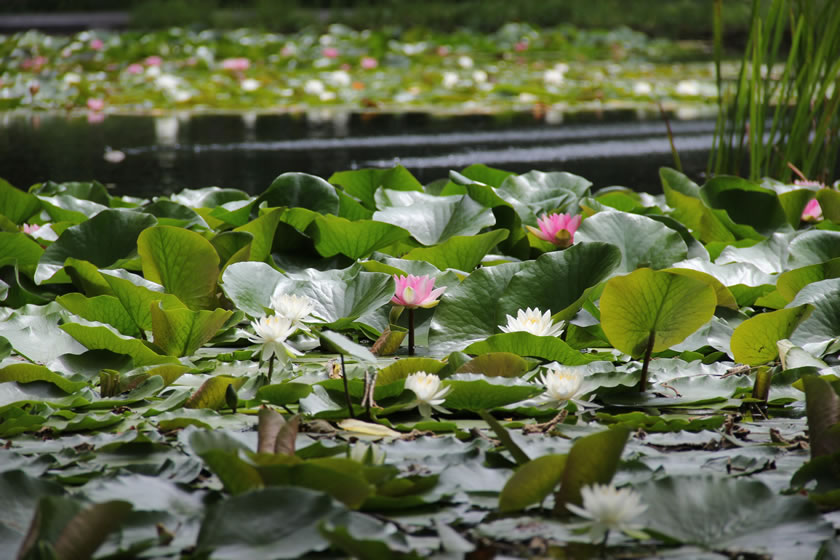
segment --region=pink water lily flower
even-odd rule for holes
[[[420,307],[427,308],[435,307],[439,303],[438,299],[445,290],[445,288],[434,289],[435,279],[427,275],[419,276],[410,275],[406,276],[400,276],[394,275],[396,286],[395,295],[391,298],[392,303],[412,309]]]
[[[568,214],[563,214],[554,213],[550,214],[543,214],[537,221],[539,229],[529,226],[525,227],[538,238],[552,243],[561,248],[566,248],[572,245],[574,240],[574,234],[580,224],[582,219],[580,215],[572,216]]]
[[[98,98],[91,98],[87,99],[86,104],[89,110],[96,112],[102,111],[105,106],[105,100]]]
[[[335,58],[339,56],[339,50],[333,47],[325,47],[322,52],[323,56],[327,57],[328,58]]]
[[[372,57],[366,56],[361,58],[360,62],[360,66],[364,69],[373,69],[377,67],[378,63],[377,59]]]
[[[804,209],[801,216],[801,220],[807,222],[816,222],[823,219],[823,215],[821,207],[817,199],[811,199],[807,204]]]
[[[90,41],[89,46],[92,49],[97,51],[102,50],[104,46],[104,42],[100,39],[97,38]]]
[[[143,67],[141,64],[137,63],[131,63],[126,69],[127,72],[131,74],[139,74],[143,72]]]
[[[160,66],[162,62],[162,58],[161,57],[156,55],[154,55],[147,57],[144,61],[145,65],[150,67],[155,66]]]
[[[239,72],[244,71],[248,69],[250,65],[250,59],[242,57],[236,58],[229,58],[222,61],[221,65],[224,70]]]

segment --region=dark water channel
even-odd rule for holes
[[[267,187],[278,174],[298,170],[327,178],[335,171],[366,167],[388,167],[400,162],[425,183],[446,176],[449,169],[460,169],[477,162],[521,173],[533,169],[545,171],[568,171],[589,178],[597,188],[619,184],[648,192],[660,192],[657,168],[674,165],[662,120],[640,120],[635,110],[602,115],[579,114],[547,119],[523,113],[495,116],[484,115],[436,116],[423,113],[383,114],[350,113],[266,114],[218,114],[150,116],[111,115],[96,123],[85,118],[43,114],[0,114],[0,176],[21,188],[50,179],[60,181],[96,179],[112,188],[115,193],[146,197],[206,186],[235,187],[257,194]],[[685,172],[700,182],[715,124],[710,120],[671,120]],[[105,155],[108,150],[119,150],[126,156],[118,163],[107,161]]]

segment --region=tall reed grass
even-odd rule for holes
[[[765,176],[789,182],[792,164],[810,179],[826,181],[833,178],[840,149],[840,33],[840,0],[765,0],[753,0],[750,32],[737,80],[728,91],[724,91],[721,69],[723,27],[722,22],[723,0],[714,0],[714,52],[719,88],[719,109],[715,143],[710,155],[708,170],[710,174],[744,174],[755,180]]]

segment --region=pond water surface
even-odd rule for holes
[[[674,165],[663,120],[631,111],[618,111],[607,114],[533,115],[530,111],[500,116],[482,115],[436,116],[425,113],[394,114],[314,112],[299,114],[174,114],[159,116],[110,115],[92,123],[87,117],[44,114],[6,114],[0,117],[0,176],[21,189],[41,181],[99,180],[118,194],[148,197],[189,188],[215,186],[239,188],[252,193],[262,192],[280,173],[297,170],[327,178],[335,171],[367,167],[388,167],[401,163],[424,183],[447,176],[448,169],[459,170],[476,162],[521,173],[533,169],[545,171],[567,171],[587,177],[598,188],[617,184],[649,192],[660,192],[658,167]],[[714,128],[713,120],[675,120],[670,121],[686,174],[701,182]],[[125,155],[121,162],[111,162],[103,156],[113,149]]]

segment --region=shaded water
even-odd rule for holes
[[[400,162],[425,183],[446,176],[448,171],[479,162],[521,173],[532,169],[573,172],[592,180],[596,188],[618,184],[650,192],[659,192],[658,167],[674,165],[662,120],[639,120],[635,111],[611,112],[607,118],[593,114],[566,115],[561,123],[558,118],[537,118],[531,114],[436,116],[425,113],[381,114],[352,113],[264,114],[217,114],[150,116],[108,116],[99,122],[90,122],[83,116],[5,114],[0,121],[0,176],[21,188],[50,179],[58,181],[95,179],[112,187],[115,193],[148,197],[189,188],[216,186],[240,188],[252,193],[262,192],[281,172],[302,171],[327,178],[335,171],[365,167],[389,167]],[[700,181],[715,124],[708,120],[673,120],[672,125],[686,173]],[[126,154],[122,162],[112,164],[103,157],[107,150],[118,150]]]

